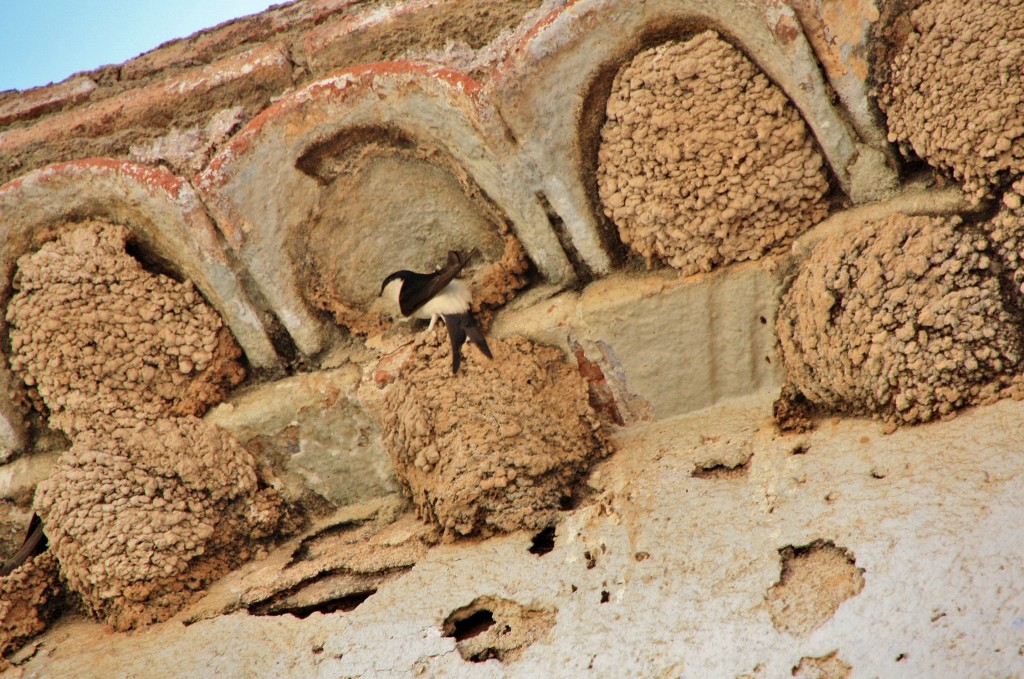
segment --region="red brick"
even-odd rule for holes
[[[256,41],[267,34],[267,20],[259,16],[230,22],[214,28],[196,33],[189,37],[171,41],[124,63],[121,68],[121,80],[128,81],[146,77],[172,66],[192,62],[207,63],[221,54],[247,42]]]
[[[176,108],[189,101],[193,108],[216,105],[215,98],[230,99],[231,93],[255,82],[268,89],[280,91],[292,84],[292,68],[283,44],[269,44],[177,75],[96,103],[47,117],[31,127],[9,130],[0,134],[0,153],[13,153],[18,149],[35,142],[53,143],[76,136],[96,137],[143,123],[158,111],[172,118]]]
[[[437,5],[439,0],[415,0],[386,13],[373,9],[354,14],[347,15],[319,26],[305,34],[302,42],[303,52],[313,72],[322,74],[343,66],[350,66],[363,50],[362,40],[358,36],[395,22],[399,17],[417,13]]]
[[[167,68],[191,62],[207,62],[244,44],[263,41],[294,26],[307,22],[313,23],[358,2],[358,0],[320,0],[316,2],[304,2],[294,3],[265,12],[236,19],[196,33],[189,37],[171,41],[126,62],[121,69],[121,80],[132,80],[148,76]]]
[[[92,79],[85,77],[75,77],[56,84],[30,89],[0,101],[0,125],[6,125],[12,122],[35,117],[69,104],[75,104],[87,98],[98,86]]]

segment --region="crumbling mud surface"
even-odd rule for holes
[[[42,632],[58,611],[58,603],[62,591],[58,577],[59,565],[51,552],[44,552],[31,558],[6,576],[0,578],[0,656],[6,657],[24,641]],[[7,663],[0,658],[0,671],[4,670]]]
[[[798,679],[846,679],[852,674],[852,666],[847,663],[836,652],[822,657],[802,657],[797,667],[792,668],[792,676]]]
[[[787,547],[779,551],[782,561],[780,580],[767,594],[765,601],[769,614],[776,629],[797,636],[807,635],[830,619],[842,603],[860,593],[864,586],[863,569],[857,568],[853,556],[846,550],[828,541],[818,540],[802,548]]]
[[[485,359],[472,345],[466,345],[459,375],[451,375],[451,354],[444,328],[417,339],[411,358],[383,399],[383,432],[398,477],[423,518],[439,525],[447,538],[541,528],[550,523],[562,497],[570,494],[573,485],[608,449],[597,418],[589,406],[587,385],[558,350],[520,339],[487,338],[494,360]]]
[[[782,359],[791,391],[831,411],[877,415],[893,425],[922,422],[952,413],[958,408],[997,399],[1003,390],[1013,390],[1022,357],[1019,297],[1008,291],[997,250],[983,228],[971,228],[956,217],[914,217],[896,215],[867,224],[854,234],[838,233],[822,241],[806,261],[782,299],[776,323]],[[1009,244],[1010,230],[998,235]],[[1019,234],[1024,221],[1019,221],[1013,233]]]
[[[936,168],[950,171],[970,191],[981,197],[1024,172],[1024,3],[1020,0],[990,0],[966,4],[957,0],[932,0],[910,13],[911,29],[887,68],[888,78],[880,90],[879,103],[888,116],[889,141],[898,142],[906,155],[912,152]]]
[[[689,274],[740,261],[755,259],[779,247],[826,216],[828,181],[821,157],[798,111],[753,63],[710,30],[683,42],[668,42],[640,53],[616,75],[607,107],[607,121],[602,129],[597,172],[598,191],[605,214],[615,223],[622,241],[651,265],[659,261]]]
[[[206,303],[190,282],[183,283],[148,271],[125,250],[130,234],[126,227],[98,222],[86,222],[19,260],[13,283],[17,291],[7,307],[12,368],[28,387],[35,400],[50,410],[51,424],[71,434],[93,425],[93,416],[99,412],[114,418],[148,421],[166,415],[200,414],[244,378],[244,369],[238,360],[242,353],[215,310]]]
[[[241,599],[251,613],[259,615],[302,614],[313,611],[350,610],[381,587],[400,578],[425,556],[429,547],[437,538],[435,529],[420,522],[408,509],[406,501],[396,495],[372,518],[353,518],[328,525],[303,539],[294,551],[288,564],[265,586],[252,589]]]
[[[283,513],[275,491],[261,487],[253,457],[225,431],[190,416],[144,423],[112,423],[77,435],[71,448],[60,456],[53,475],[38,486],[34,506],[43,520],[52,553],[58,560],[69,588],[81,597],[89,611],[119,631],[167,619],[183,607],[205,585],[261,552],[263,542],[275,533]]]

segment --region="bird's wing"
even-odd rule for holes
[[[414,273],[406,279],[402,287],[399,297],[400,312],[405,316],[410,315],[443,290],[462,270],[469,262],[471,258],[478,250],[474,250],[465,256],[455,251],[449,251],[447,264],[433,274],[424,274]]]
[[[26,538],[21,547],[0,568],[0,577],[8,575],[30,558],[42,552],[46,547],[46,540],[41,519],[34,513],[31,518]]]

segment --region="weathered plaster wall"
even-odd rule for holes
[[[13,554],[32,510],[43,514],[52,548],[0,581],[3,654],[26,676],[224,675],[347,676],[1011,676],[1024,673],[1019,647],[1020,404],[1024,333],[1024,6],[1021,0],[987,0],[964,12],[947,0],[671,0],[371,1],[299,0],[177,40],[131,60],[26,92],[0,92],[0,553]],[[376,296],[380,280],[393,269],[434,270],[451,249],[480,251],[464,274],[495,350],[494,364],[469,347],[459,376],[451,377],[443,335],[419,336]],[[92,615],[123,629],[175,616],[130,635],[104,633]],[[139,284],[172,297],[166,304],[140,297]],[[195,333],[168,320],[195,315]],[[191,441],[205,441],[198,461],[189,459]]]

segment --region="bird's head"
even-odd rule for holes
[[[380,291],[379,296],[383,296],[392,301],[398,303],[399,297],[403,284],[407,279],[411,272],[405,270],[401,270],[390,274],[383,280]]]

